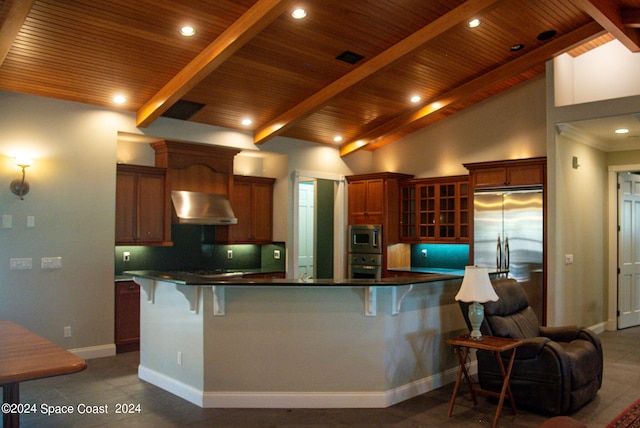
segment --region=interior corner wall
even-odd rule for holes
[[[569,141],[556,133],[556,124],[626,114],[634,114],[639,112],[640,96],[633,94],[633,88],[637,87],[637,65],[630,70],[622,71],[617,76],[626,76],[632,81],[616,81],[608,76],[609,84],[614,86],[601,100],[562,106],[555,103],[556,83],[569,84],[556,76],[557,61],[548,61],[547,66],[547,98],[548,190],[548,324],[559,325],[569,321],[588,326],[604,324],[609,329],[614,323],[607,322],[616,317],[615,313],[611,313],[611,296],[615,294],[616,284],[611,282],[608,262],[610,239],[615,239],[601,223],[609,221],[608,206],[609,196],[607,167],[611,160],[625,155],[607,155],[583,144],[576,145],[576,141]],[[586,79],[589,75],[589,68],[592,61],[604,61],[619,67],[626,67],[638,60],[637,53],[631,62],[623,58],[611,58],[608,45],[589,51],[589,61],[574,61],[572,72]],[[588,90],[589,85],[598,85],[600,75],[596,72],[593,81],[573,82],[576,92]],[[572,158],[576,154],[581,165],[578,171],[571,171]],[[574,265],[564,265],[564,255],[574,253]],[[629,85],[630,93],[616,92],[618,87]],[[585,310],[575,307],[576,299],[587,306]],[[572,174],[582,177],[585,181],[573,180]],[[603,58],[597,58],[599,52],[604,52]],[[587,178],[583,171],[594,175]],[[625,58],[630,53],[622,52]],[[602,301],[602,305],[593,302]]]
[[[606,239],[607,199],[607,156],[604,152],[580,142],[558,135],[556,139],[557,148],[555,181],[558,206],[556,213],[556,227],[551,235],[556,247],[556,251],[554,287],[550,288],[548,300],[564,303],[557,307],[553,317],[554,325],[575,324],[589,326],[597,325],[606,319],[606,299],[604,294],[606,279],[606,257],[607,243]],[[574,261],[570,264],[565,261],[565,255],[571,255]],[[577,157],[579,168],[573,168],[573,157]]]

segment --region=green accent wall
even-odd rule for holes
[[[316,277],[322,279],[333,278],[333,254],[334,206],[334,182],[330,180],[326,180],[318,179],[316,183],[316,250],[315,248]]]

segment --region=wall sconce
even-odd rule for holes
[[[22,169],[22,179],[18,178],[13,180],[10,184],[10,188],[13,193],[19,196],[22,201],[24,198],[23,196],[28,193],[30,188],[29,183],[25,179],[26,174],[25,171],[26,168],[31,166],[33,162],[32,159],[26,158],[16,158],[14,163]]]

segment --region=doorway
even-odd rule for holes
[[[628,172],[618,172],[618,240],[617,299],[617,328],[625,328],[640,325],[640,174]]]
[[[316,225],[315,196],[315,179],[301,178],[298,189],[299,193],[298,210],[299,216],[298,239],[298,267],[300,275],[304,277],[316,277],[315,268],[315,247],[316,235],[315,231]]]
[[[345,196],[345,181],[344,176],[323,173],[295,171],[292,176],[292,201],[293,221],[289,228],[292,239],[291,256],[288,260],[289,278],[296,279],[310,277],[321,279],[344,279],[345,253],[345,209],[346,205]]]

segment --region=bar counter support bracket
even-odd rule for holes
[[[375,317],[376,315],[377,290],[377,287],[372,286],[364,288],[365,298],[365,316],[370,316]]]
[[[225,316],[225,286],[212,286],[213,302],[213,316]]]
[[[176,284],[176,289],[183,294],[189,303],[190,309],[191,312],[196,314],[198,313],[198,309],[200,290],[201,287],[197,286],[192,286],[182,285]]]
[[[132,279],[144,290],[147,297],[147,301],[154,305],[155,302],[155,289],[157,284],[156,280],[151,279],[147,278],[135,277]]]
[[[413,290],[414,284],[411,284],[402,286],[392,287],[392,303],[393,301],[392,315],[397,315],[400,313],[401,307],[402,302],[407,295]]]

